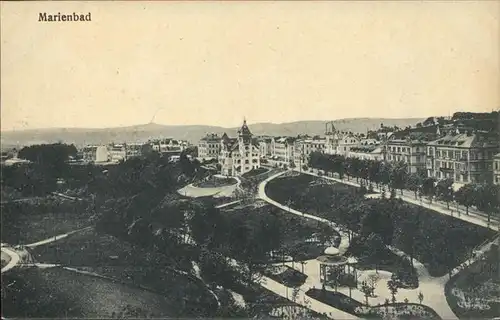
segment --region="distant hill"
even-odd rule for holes
[[[225,132],[230,136],[235,136],[238,128],[225,128],[216,126],[196,125],[170,125],[148,124],[126,127],[97,129],[93,128],[63,128],[37,129],[18,131],[1,131],[1,138],[2,148],[9,146],[21,146],[35,144],[61,142],[72,143],[78,146],[89,144],[106,144],[112,142],[142,142],[152,138],[171,137],[178,139],[183,139],[195,143],[208,132],[219,133]],[[284,135],[295,136],[299,134],[324,135],[326,121],[299,121],[288,123],[277,124],[271,123],[260,123],[248,125],[254,135],[270,135],[277,136]],[[401,128],[421,122],[426,119],[422,118],[394,119],[370,118],[354,118],[350,119],[342,119],[333,121],[336,128],[341,131],[364,132],[378,128],[382,122],[386,126],[397,126]]]

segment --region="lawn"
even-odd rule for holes
[[[281,314],[294,313],[298,318],[309,319],[329,319],[325,316],[317,313],[299,305],[264,288],[256,285],[254,286],[245,288],[244,290],[233,290],[241,294],[242,294],[250,310],[250,314],[259,318],[264,318],[266,319],[279,317]]]
[[[144,290],[105,280],[79,274],[59,268],[43,269],[28,268],[15,270],[2,276],[2,315],[8,318],[12,317],[21,318],[60,318],[64,317],[87,318],[109,318],[128,310],[127,317],[174,317],[179,315],[177,302],[167,297]]]
[[[411,204],[404,204],[412,209],[418,215],[419,221],[419,227],[416,233],[415,242],[415,258],[424,264],[427,268],[431,276],[439,277],[445,275],[451,270],[469,258],[472,250],[478,245],[491,238],[495,235],[495,231],[460,220],[449,216],[443,215],[425,208]],[[399,237],[394,237],[393,245],[398,248],[404,251],[405,249],[401,242]],[[403,220],[401,215],[394,215],[395,219],[395,225],[400,224]]]
[[[156,254],[141,247],[122,240],[110,235],[98,232],[93,229],[90,229],[85,231],[74,234],[60,241],[53,242],[30,250],[34,258],[38,261],[48,263],[62,264],[66,266],[79,267],[124,267],[133,266],[139,268],[146,268],[152,263],[162,263],[172,265],[173,262],[164,255],[160,254]]]
[[[351,314],[356,314],[355,310],[358,307],[363,306],[363,304],[341,293],[318,289],[310,289],[305,293],[310,297],[329,305],[344,311]]]
[[[213,298],[208,292],[204,284],[194,277],[188,277],[173,270],[171,268],[191,269],[190,256],[182,261],[175,261],[166,255],[151,252],[109,235],[97,233],[93,229],[67,237],[69,238],[32,249],[31,252],[36,260],[45,263],[55,263],[117,279],[122,283],[137,287],[146,288],[166,296],[181,303],[180,297],[186,297],[190,302],[190,308],[194,309],[198,308],[198,314],[205,314],[209,306],[214,303]]]
[[[490,251],[485,260],[478,261],[465,270],[459,273],[448,282],[445,289],[447,300],[454,313],[461,319],[478,318],[491,318],[500,316],[500,267],[498,261],[499,252],[497,247],[495,256],[495,250]]]
[[[255,176],[268,172],[270,169],[262,167],[259,168],[255,169],[254,169],[250,171],[243,174],[242,177],[247,178],[255,177]]]
[[[328,181],[322,178],[304,174],[279,178],[271,181],[266,187],[266,193],[273,199],[283,204],[289,203],[292,208],[311,214],[323,217],[346,226],[357,233],[361,231],[362,223],[367,211],[358,210],[360,207],[375,208],[372,212],[377,211],[381,208],[387,209],[392,230],[389,236],[390,243],[397,248],[408,253],[409,248],[407,236],[409,230],[415,232],[412,236],[414,257],[421,262],[425,264],[432,276],[442,276],[459,264],[467,259],[473,248],[495,235],[494,231],[448,216],[433,211],[416,205],[406,203],[399,200],[393,201],[381,199],[365,199],[358,188],[339,183]],[[411,228],[405,227],[410,220],[413,224]]]
[[[192,184],[196,187],[201,188],[215,188],[229,186],[233,185],[237,183],[237,180],[231,177],[227,178],[212,176],[200,182],[199,182]]]
[[[308,276],[300,272],[287,266],[281,266],[275,271],[273,270],[264,272],[264,275],[278,282],[283,284],[288,287],[294,288],[299,287],[304,284]]]
[[[339,234],[332,228],[322,223],[312,220],[294,215],[268,204],[258,206],[249,205],[236,207],[222,212],[238,221],[238,216],[247,221],[249,225],[264,224],[274,226],[273,233],[279,234],[281,246],[274,248],[286,255],[294,257],[296,261],[312,259],[322,254],[325,248],[331,245],[338,245],[339,241]]]
[[[71,201],[47,197],[33,201],[4,204],[2,206],[2,242],[13,244],[27,244],[88,226],[91,224],[89,221],[91,214],[86,211],[87,204],[81,202],[77,203]]]
[[[318,289],[310,289],[306,294],[311,297],[331,306],[362,318],[368,319],[440,319],[436,312],[427,306],[409,303],[398,303],[381,306],[368,306],[339,292],[325,291]]]

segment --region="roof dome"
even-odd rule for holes
[[[324,250],[324,254],[327,255],[333,256],[334,255],[339,255],[340,252],[338,248],[334,247],[329,247]]]

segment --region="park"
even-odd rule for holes
[[[125,162],[101,171],[91,167],[66,171],[72,187],[62,192],[81,197],[79,201],[41,193],[25,201],[3,203],[2,210],[9,217],[2,233],[2,292],[5,316],[22,317],[43,313],[45,317],[166,317],[199,316],[222,317],[343,318],[401,319],[407,317],[426,319],[464,318],[481,314],[496,316],[498,289],[498,235],[496,230],[427,208],[356,182],[328,176],[313,170],[262,168],[236,178],[226,178],[203,170],[200,165],[184,158],[176,165],[158,157]],[[19,177],[19,172],[11,172],[12,178]],[[102,301],[120,301],[104,305]]]

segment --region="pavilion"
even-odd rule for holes
[[[329,247],[324,250],[324,255],[319,256],[317,259],[320,264],[320,281],[323,285],[327,285],[333,281],[344,278],[346,276],[353,276],[354,280],[357,286],[358,278],[357,271],[355,266],[358,262],[356,258],[352,257],[348,257],[341,255],[339,249],[334,247]],[[338,285],[338,282],[335,284]]]

